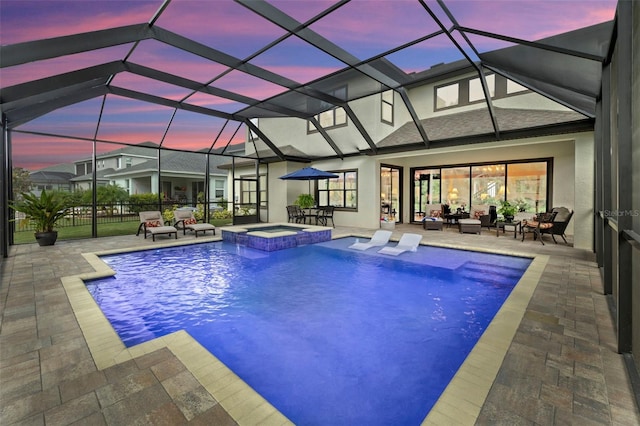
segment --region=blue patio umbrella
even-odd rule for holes
[[[312,167],[306,167],[280,177],[280,179],[287,180],[305,180],[309,181],[309,193],[311,193],[310,184],[312,180],[317,180],[334,178],[338,178],[339,176],[335,174],[317,169]]]

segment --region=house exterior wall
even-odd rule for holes
[[[335,153],[319,132],[307,133],[307,121],[297,118],[263,118],[258,121],[258,127],[267,137],[279,147],[294,146],[301,151],[311,156],[323,157],[335,155]],[[349,106],[354,112],[367,132],[368,136],[376,143],[380,141],[412,119],[410,114],[400,95],[394,92],[394,121],[393,125],[381,121],[381,94],[376,94],[349,102]],[[477,74],[469,73],[417,87],[407,91],[411,105],[420,119],[440,116],[487,108],[486,103],[481,102],[463,106],[452,107],[435,111],[434,106],[435,88],[444,84],[472,77]],[[566,107],[533,92],[524,91],[501,98],[493,99],[494,107],[566,111],[570,111]],[[328,134],[344,152],[348,153],[360,150],[366,150],[370,147],[361,133],[357,129],[349,117],[346,125],[327,129]],[[269,150],[268,146],[260,140],[254,140],[258,150]],[[246,143],[247,155],[255,152],[254,143]]]
[[[458,164],[545,158],[553,157],[553,196],[548,206],[564,206],[575,211],[566,233],[574,236],[574,245],[579,248],[593,249],[593,233],[594,137],[592,131],[575,134],[503,141],[375,156],[360,156],[314,162],[313,166],[324,170],[335,171],[351,169],[358,169],[358,211],[335,211],[335,220],[341,225],[374,228],[379,227],[380,181],[379,172],[381,163],[403,167],[403,191],[402,222],[410,222],[410,192],[413,186],[409,170],[413,167],[444,166]],[[381,102],[380,93],[348,103],[375,144],[412,119],[399,94],[394,96],[394,122],[392,126],[381,121]],[[305,153],[326,153],[330,149],[319,133],[307,134],[304,119],[259,119],[259,128],[279,146],[295,146]],[[270,165],[269,186],[269,217],[271,221],[282,221],[287,219],[285,206],[292,203],[299,193],[308,192],[308,182],[278,181],[277,177],[304,166],[291,163],[284,166]],[[469,73],[411,89],[408,93],[412,106],[421,119],[479,109],[487,109],[483,102],[434,111],[435,87],[474,76]],[[565,107],[530,91],[524,91],[493,101],[496,107],[569,111]],[[349,119],[348,125],[327,130],[328,134],[348,153],[356,149],[368,149],[368,145]],[[247,143],[248,152],[252,145]]]
[[[411,184],[410,167],[444,166],[451,164],[457,164],[543,158],[553,157],[553,198],[550,204],[554,206],[563,206],[576,211],[566,233],[574,236],[574,244],[575,248],[593,249],[593,182],[594,138],[592,132],[567,135],[496,142],[414,152],[409,156],[377,156],[378,163],[390,164],[404,167],[403,222],[410,223],[410,198]],[[579,229],[578,233],[573,231]]]
[[[341,226],[373,228],[379,227],[380,180],[379,173],[381,163],[403,167],[403,222],[409,223],[411,180],[410,171],[412,167],[444,166],[454,164],[544,158],[553,158],[553,198],[549,205],[566,207],[576,211],[567,230],[567,235],[573,235],[575,248],[593,250],[593,181],[594,139],[592,131],[567,135],[496,142],[443,149],[435,149],[403,154],[372,157],[353,157],[342,160],[329,160],[313,163],[313,167],[333,171],[358,169],[358,211],[335,211],[335,222]],[[277,177],[306,166],[302,164],[281,162],[269,165],[269,220],[273,222],[287,221],[285,206],[293,203],[299,194],[308,192],[308,183],[304,181],[282,181]],[[236,174],[243,174],[240,168]]]

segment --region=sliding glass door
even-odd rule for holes
[[[382,165],[380,171],[380,186],[381,196],[380,200],[381,206],[381,218],[385,218],[390,221],[397,222],[401,222],[401,196],[402,192],[401,183],[402,168],[393,166],[388,166]]]
[[[461,209],[468,212],[474,209],[487,211],[490,205],[500,206],[501,202],[506,200],[517,206],[519,210],[534,213],[547,211],[551,205],[549,200],[551,173],[553,163],[551,159],[517,161],[501,163],[489,163],[421,168],[412,169],[413,183],[411,213],[414,221],[420,221],[425,214],[425,206],[432,204],[448,204],[452,210]]]
[[[441,204],[441,182],[440,169],[420,169],[413,172],[413,183],[414,187],[413,198],[413,221],[420,221],[425,215],[429,213],[425,207],[430,204]]]

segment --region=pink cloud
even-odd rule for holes
[[[285,32],[280,28],[263,19],[239,4],[229,1],[208,2],[204,1],[173,1],[156,24],[161,27],[186,36],[202,43],[215,46],[219,49],[237,57],[242,58],[263,46],[271,40],[277,38]]]
[[[302,84],[310,82],[346,67],[346,65],[340,67],[308,66],[296,64],[290,65],[274,65],[264,66],[265,69],[288,78]]]
[[[437,26],[418,2],[398,1],[377,1],[373,3],[362,1],[352,1],[311,26],[311,28],[328,39],[354,53],[360,50],[379,53],[438,30]]]
[[[507,2],[469,1],[444,2],[456,17],[460,25],[468,27],[528,40],[535,40],[603,22],[613,19],[616,5],[616,0],[602,0],[582,1],[558,0],[552,1],[544,0],[528,1],[524,0]]]
[[[29,134],[13,133],[12,138],[12,159],[14,167],[21,167],[31,170],[36,170],[40,168],[57,164],[70,163],[79,159],[91,156],[92,145],[90,142],[78,141],[70,141],[63,138],[54,138]]]
[[[62,57],[39,61],[2,69],[2,85],[7,87],[22,83],[69,72],[89,67],[124,58],[131,46],[118,46],[70,55]]]
[[[256,99],[265,99],[287,90],[283,87],[260,79],[240,71],[235,70],[229,73],[212,83],[212,86],[241,94]]]
[[[112,83],[114,86],[165,98],[170,100],[179,101],[192,92],[192,90],[148,78],[138,75],[126,72],[120,73],[114,78]]]
[[[131,62],[151,68],[154,68],[175,75],[179,75],[186,78],[203,83],[207,82],[228,69],[228,67],[178,49],[154,40],[145,40],[140,43],[129,59]]]
[[[0,11],[3,16],[3,27],[0,31],[2,44],[12,44],[22,42],[56,37],[139,23],[147,22],[159,6],[161,2],[142,1],[124,2],[71,1],[61,2],[57,1],[3,0],[0,4]]]

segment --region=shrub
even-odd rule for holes
[[[232,212],[229,210],[217,210],[219,211],[214,211],[212,217],[214,219],[232,219],[233,217]]]
[[[158,195],[151,193],[147,193],[143,194],[134,194],[129,197],[130,205],[129,211],[132,213],[138,213],[142,211],[154,211],[158,210]]]
[[[174,218],[174,211],[178,208],[178,204],[174,204],[171,209],[165,209],[162,214],[163,218],[164,221],[167,222],[172,223]]]

